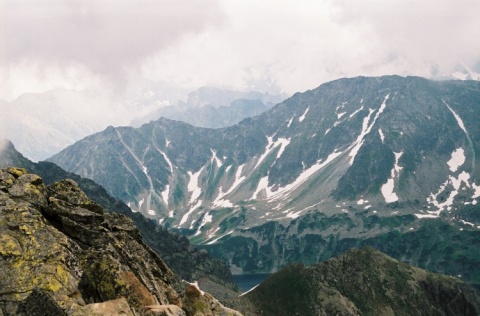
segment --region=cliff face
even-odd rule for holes
[[[298,264],[291,265],[273,275],[244,297],[254,303],[260,315],[454,315],[480,315],[480,297],[474,289],[460,280],[449,276],[431,273],[396,260],[372,248],[367,247],[362,249],[351,249],[342,255],[309,267]]]
[[[171,315],[193,315],[196,311],[196,306],[190,306],[187,293],[177,293],[172,285],[177,281],[172,271],[144,242],[131,220],[120,214],[108,213],[86,196],[72,180],[60,181],[47,188],[39,176],[28,173],[25,169],[9,168],[0,170],[0,276],[0,315],[50,315],[54,314],[93,315],[95,310],[107,309],[111,313],[131,315],[157,314],[169,310]],[[223,312],[237,313],[225,308],[212,297],[204,297],[212,306],[216,306],[216,311],[210,311],[211,316]],[[153,306],[147,312],[146,306]]]

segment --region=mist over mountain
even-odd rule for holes
[[[479,115],[480,83],[476,81],[433,81],[417,77],[386,76],[369,78],[363,77],[336,80],[304,93],[298,93],[257,117],[246,119],[234,126],[218,129],[197,128],[184,123],[163,119],[135,128],[110,128],[81,140],[50,159],[66,169],[97,181],[116,197],[126,202],[134,212],[139,212],[189,236],[193,242],[209,249],[217,256],[229,261],[234,272],[274,271],[288,262],[299,261],[312,263],[361,244],[374,245],[393,256],[436,271],[460,274],[473,282],[478,282],[480,276],[471,269],[479,260],[478,251],[466,240],[477,240],[480,221],[477,214],[480,182],[477,165],[480,138]],[[437,236],[444,230],[446,249],[434,250]]]
[[[29,158],[35,161],[43,160],[76,141],[95,132],[102,130],[111,124],[122,125],[129,121],[125,119],[127,113],[126,109],[119,104],[114,112],[104,106],[112,102],[109,98],[97,92],[91,91],[81,91],[58,89],[42,93],[27,93],[10,102],[0,102],[0,109],[2,113],[0,120],[2,127],[0,135],[14,142],[20,151]]]
[[[248,117],[256,116],[269,109],[274,105],[287,97],[283,94],[271,95],[254,91],[246,92],[235,91],[209,87],[203,87],[189,94],[186,102],[180,101],[174,105],[160,106],[149,112],[133,119],[130,125],[134,127],[140,127],[142,124],[157,120],[161,117],[184,122],[195,126],[202,127],[218,128],[233,125]],[[149,93],[146,97],[148,103],[156,99],[154,90]]]
[[[152,120],[156,120],[161,116],[190,123],[197,126],[210,127],[221,127],[235,124],[244,118],[257,115],[272,107],[276,103],[284,99],[283,95],[270,95],[257,92],[242,92],[205,87],[190,94],[186,102],[179,101],[175,105],[165,106],[170,103],[168,99],[164,100],[162,97],[176,97],[170,94],[164,95],[160,92],[166,87],[161,86],[139,93],[130,93],[124,98],[113,99],[99,92],[86,90],[81,91],[61,89],[53,90],[43,93],[27,93],[10,102],[0,100],[0,110],[3,114],[0,118],[0,136],[10,139],[25,156],[35,161],[44,160],[68,146],[87,136],[105,129],[108,125],[121,126],[126,125],[132,120],[132,125],[139,126]]]

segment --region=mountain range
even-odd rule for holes
[[[188,95],[186,102],[179,101],[174,105],[169,105],[155,108],[148,112],[133,119],[130,125],[134,127],[139,127],[148,122],[157,120],[161,117],[184,122],[198,127],[217,128],[224,127],[236,124],[245,118],[258,115],[272,107],[275,104],[286,98],[284,94],[271,95],[267,93],[263,93],[252,91],[248,92],[244,92],[222,89],[211,87],[202,87]]]
[[[480,175],[477,166],[480,135],[479,117],[480,83],[476,81],[433,81],[416,77],[385,76],[377,78],[360,77],[333,81],[312,90],[296,94],[260,115],[242,121],[236,125],[217,129],[201,128],[163,118],[138,127],[112,127],[83,139],[49,159],[65,169],[96,181],[115,197],[126,202],[133,212],[138,212],[186,235],[196,244],[209,249],[216,255],[230,262],[233,272],[273,271],[290,262],[314,263],[340,253],[354,245],[375,245],[394,257],[437,271],[459,274],[474,283],[480,280],[479,272],[469,269],[480,261],[478,251],[468,241],[478,241],[479,218],[477,203],[480,193]],[[431,252],[439,243],[449,248]]]
[[[21,168],[9,167],[0,170],[0,273],[0,311],[3,316],[35,316],[66,315],[78,316],[111,315],[241,316],[241,313],[225,306],[196,282],[187,282],[174,273],[153,248],[148,247],[131,220],[126,216],[113,212],[108,212],[89,198],[72,179],[58,181],[47,187],[42,178]],[[480,297],[475,289],[457,278],[431,273],[397,261],[369,247],[361,249],[352,249],[338,257],[307,267],[300,264],[289,265],[255,288],[232,299],[245,315],[380,315],[391,314],[426,315],[477,315],[480,310]],[[168,238],[160,238],[156,244],[168,242]],[[199,269],[197,261],[190,269]]]

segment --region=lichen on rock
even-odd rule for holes
[[[104,212],[103,208],[90,200],[73,180],[60,181],[47,188],[41,178],[20,168],[0,169],[0,276],[0,315],[29,315],[36,304],[44,304],[47,309],[58,310],[67,315],[152,315],[152,311],[146,310],[145,306],[177,306],[174,311],[182,310],[182,297],[172,286],[175,276],[159,256],[145,244],[131,220],[123,215]],[[212,307],[209,315],[224,315],[214,312],[217,305],[208,303]]]

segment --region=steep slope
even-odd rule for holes
[[[339,256],[309,267],[298,264],[290,265],[272,276],[243,297],[254,303],[258,310],[258,315],[425,315],[478,315],[480,311],[480,296],[474,289],[461,281],[452,277],[430,273],[393,259],[369,247],[360,250],[352,249]]]
[[[224,262],[213,258],[204,250],[200,250],[192,246],[186,237],[168,231],[160,226],[156,221],[146,218],[138,213],[132,213],[129,207],[122,202],[113,198],[100,186],[93,181],[65,171],[51,162],[34,163],[27,159],[15,149],[14,145],[8,141],[4,141],[3,150],[0,150],[0,167],[17,166],[27,169],[33,173],[40,175],[47,186],[65,179],[73,179],[86,194],[94,201],[103,207],[106,211],[122,214],[132,219],[135,225],[139,230],[145,243],[155,251],[181,279],[191,282],[198,281],[199,285],[226,303],[235,304],[231,299],[237,295],[235,285],[232,280],[231,274],[228,267]]]
[[[187,124],[161,119],[138,128],[108,128],[103,132],[88,137],[54,156],[51,160],[66,169],[97,181],[116,197],[126,202],[130,208],[188,235],[194,242],[236,252],[223,258],[239,263],[243,271],[276,269],[286,262],[272,262],[290,247],[286,240],[294,240],[293,245],[307,243],[310,234],[324,241],[333,239],[345,242],[351,237],[357,242],[392,232],[404,233],[421,229],[427,219],[440,218],[454,229],[477,232],[480,222],[475,210],[480,193],[480,176],[478,166],[480,132],[479,119],[480,82],[471,81],[432,81],[415,77],[386,76],[378,78],[363,78],[343,79],[324,84],[314,90],[296,94],[263,114],[227,128],[217,129],[196,128]],[[238,242],[253,248],[246,259],[236,248]],[[262,245],[272,245],[270,255],[261,252]],[[253,266],[247,267],[245,261],[255,256]],[[260,253],[270,256],[267,262],[258,258]],[[315,260],[313,253],[308,260]]]
[[[0,310],[3,315],[39,315],[56,314],[91,315],[91,311],[100,305],[104,308],[111,308],[107,314],[145,315],[147,306],[155,305],[157,309],[172,309],[179,315],[193,315],[198,312],[235,315],[240,314],[223,306],[211,296],[194,289],[189,285],[184,293],[178,293],[174,290],[175,276],[165,263],[142,240],[131,220],[122,215],[106,212],[83,193],[73,180],[59,181],[47,188],[40,177],[17,167],[0,170],[0,267],[2,278],[0,282]],[[113,304],[111,300],[124,300]],[[45,304],[49,310],[41,309]],[[95,308],[89,304],[98,303]]]

